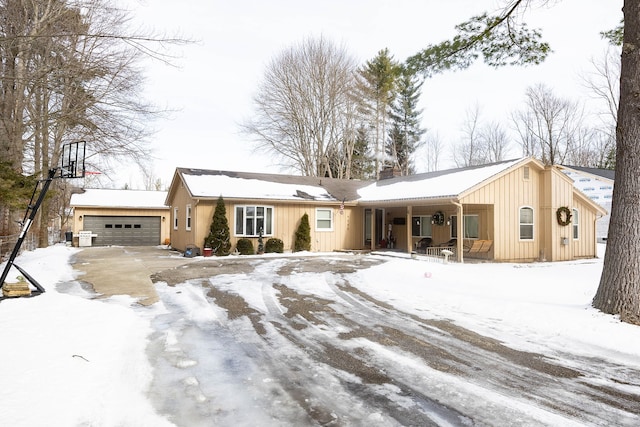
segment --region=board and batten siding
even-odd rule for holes
[[[223,195],[230,232],[231,252],[236,248],[237,241],[241,238],[246,238],[252,241],[256,251],[258,244],[258,236],[235,236],[235,206],[267,206],[273,208],[274,221],[272,235],[263,235],[263,245],[270,237],[282,239],[285,251],[293,251],[295,232],[304,213],[308,214],[309,218],[311,241],[311,251],[318,252],[324,252],[345,249],[358,249],[362,247],[362,228],[361,209],[353,206],[345,206],[341,213],[339,204],[318,204],[311,202],[298,203],[248,200],[226,200]],[[192,201],[193,205],[191,239],[198,247],[202,247],[205,238],[209,231],[217,201],[207,200]],[[333,222],[333,231],[316,231],[316,208],[326,208],[331,209]],[[190,202],[188,198],[181,201],[183,206]],[[184,250],[184,246],[173,246],[179,249]],[[183,239],[178,239],[182,245]]]
[[[530,261],[538,258],[540,249],[540,186],[541,172],[537,167],[529,166],[522,166],[493,180],[464,196],[461,200],[464,206],[464,214],[472,214],[477,211],[480,216],[480,238],[493,240],[493,259],[501,261]],[[521,207],[531,207],[534,211],[534,240],[519,240],[519,215]],[[524,167],[528,167],[528,179],[525,175]],[[479,209],[474,205],[485,205],[485,209]]]
[[[597,256],[596,231],[596,222],[598,218],[597,214],[582,200],[578,197],[574,197],[572,209],[577,209],[579,217],[578,220],[578,238],[570,240],[574,258],[589,258]],[[573,223],[566,227],[569,228],[573,238]]]
[[[170,240],[172,248],[183,251],[186,249],[187,245],[193,245],[202,248],[203,240],[198,238],[198,227],[196,227],[197,222],[193,219],[198,217],[196,212],[198,207],[195,200],[191,198],[183,183],[180,183],[174,193],[170,202],[171,206],[170,211],[171,220],[169,225],[171,236]],[[186,206],[190,204],[192,207],[192,226],[190,231],[186,230]],[[176,218],[174,213],[177,207],[177,230],[174,226]]]

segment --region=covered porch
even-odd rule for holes
[[[404,204],[379,204],[363,208],[364,222],[364,246],[372,250],[389,249],[410,253],[441,257],[444,249],[452,252],[448,259],[463,263],[465,258],[493,260],[494,222],[494,205],[464,205],[455,200],[445,200],[423,201]]]

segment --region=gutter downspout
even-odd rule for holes
[[[598,258],[598,249],[597,251],[598,246],[597,227],[597,221],[607,215],[600,215],[596,214],[596,217],[594,221],[594,229],[593,227],[594,233],[594,237],[593,241],[594,249],[594,258]],[[607,231],[607,238],[608,236],[608,229]]]
[[[451,199],[451,203],[457,207],[457,214],[458,220],[456,225],[457,229],[456,232],[458,241],[456,247],[456,257],[460,263],[464,263],[463,254],[463,245],[464,241],[463,240],[464,236],[463,232],[464,220],[463,211],[463,207],[461,203]]]

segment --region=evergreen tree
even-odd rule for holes
[[[218,198],[214,212],[209,234],[205,239],[204,246],[212,249],[213,253],[218,256],[225,256],[229,255],[231,246],[230,239],[230,233],[226,214],[226,210],[222,196]]]
[[[311,244],[310,227],[309,218],[306,212],[302,217],[299,225],[295,233],[294,252],[305,251],[311,251]]]
[[[391,108],[390,116],[392,125],[385,149],[387,155],[391,157],[394,165],[400,169],[402,175],[408,175],[413,173],[413,164],[412,157],[420,144],[420,140],[425,131],[420,125],[420,118],[422,111],[417,108],[421,92],[420,91],[422,84],[414,73],[404,67],[396,80],[396,96]]]
[[[375,169],[374,160],[370,153],[369,144],[369,139],[365,128],[362,124],[356,131],[356,135],[352,159],[352,165],[351,178],[365,180],[375,178]]]
[[[363,67],[358,70],[359,84],[358,82],[359,96],[362,102],[361,109],[375,131],[373,143],[374,147],[374,153],[375,171],[377,176],[381,168],[384,140],[384,136],[387,132],[386,127],[388,120],[388,109],[395,96],[395,81],[398,75],[400,67],[390,54],[388,49],[380,50],[374,59],[367,61]]]

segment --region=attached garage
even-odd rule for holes
[[[164,203],[167,192],[157,191],[86,189],[81,193],[72,194],[70,205],[73,209],[73,227],[74,243],[78,244],[77,236],[80,231],[92,232],[91,246],[151,246],[168,243],[169,233],[169,208]]]

